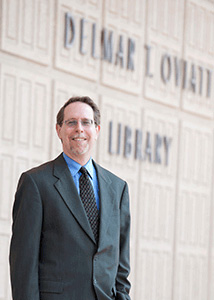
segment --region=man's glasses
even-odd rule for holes
[[[67,127],[72,128],[76,127],[78,124],[79,121],[83,127],[90,127],[94,122],[93,120],[89,119],[80,119],[82,120],[77,121],[79,120],[67,120],[63,122],[65,123]]]

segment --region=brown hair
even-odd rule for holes
[[[87,96],[80,97],[78,96],[74,96],[76,97],[72,97],[62,106],[57,115],[57,118],[56,118],[58,126],[59,124],[61,127],[64,119],[64,109],[70,104],[76,102],[81,102],[87,104],[93,109],[94,115],[94,121],[96,126],[99,125],[100,125],[100,111],[98,107],[92,99]]]

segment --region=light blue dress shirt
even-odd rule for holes
[[[79,187],[79,179],[81,175],[81,172],[79,171],[82,166],[78,163],[70,158],[64,153],[63,152],[63,156],[67,164],[73,179],[77,189],[79,195],[80,192]],[[91,157],[90,160],[84,166],[87,170],[90,176],[89,177],[90,180],[92,184],[94,190],[95,198],[98,209],[99,211],[99,188],[98,181],[97,177],[96,170],[92,162],[92,161]]]

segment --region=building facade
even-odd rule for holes
[[[11,211],[18,178],[23,171],[55,157],[61,152],[61,146],[55,131],[56,113],[63,103],[73,95],[87,95],[93,98],[102,111],[101,131],[94,157],[98,163],[114,172],[127,181],[130,189],[132,222],[131,233],[131,265],[132,299],[155,300],[214,300],[214,223],[213,184],[214,162],[213,157],[214,105],[214,0],[8,0],[0,0],[0,278],[0,300],[11,300],[9,276],[8,255],[11,231]]]

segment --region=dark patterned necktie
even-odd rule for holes
[[[83,174],[80,176],[79,183],[80,193],[80,197],[83,203],[88,219],[95,237],[96,242],[98,242],[99,219],[99,214],[98,209],[96,203],[94,192],[92,185],[88,176],[87,171],[84,167],[80,167],[80,172]]]

